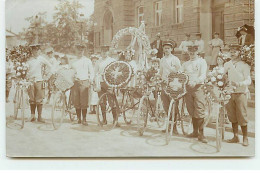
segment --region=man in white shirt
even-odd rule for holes
[[[75,107],[78,120],[78,124],[82,124],[80,123],[82,122],[83,125],[88,125],[87,121],[86,120],[87,110],[89,103],[89,88],[91,84],[93,81],[94,76],[94,72],[92,62],[91,60],[84,56],[84,49],[87,48],[83,45],[79,44],[77,45],[76,46],[77,54],[77,58],[78,58],[72,65],[72,69],[74,69],[75,73],[75,82],[73,88],[72,87],[73,103],[74,107]],[[82,115],[83,122],[81,120],[81,115]]]
[[[187,34],[186,32],[185,36],[185,40],[181,42],[180,46],[179,47],[179,48],[182,52],[182,61],[186,61],[189,60],[188,50],[188,46],[193,45],[193,43],[190,39],[190,34]]]
[[[44,79],[47,80],[48,86],[48,94],[47,103],[49,103],[52,93],[54,89],[54,82],[55,76],[51,73],[49,68],[46,66],[44,66]],[[47,56],[47,59],[55,70],[56,68],[57,70],[59,63],[53,55],[54,51],[52,47],[50,47],[46,49],[45,52]]]
[[[243,136],[243,146],[248,146],[247,127],[248,120],[247,117],[247,97],[248,91],[249,93],[248,87],[251,83],[250,70],[250,66],[240,59],[239,55],[239,51],[241,46],[237,45],[230,45],[230,47],[231,61],[228,62],[224,64],[224,71],[228,74],[228,78],[232,85],[236,87],[235,91],[231,94],[231,98],[226,106],[229,119],[232,124],[232,130],[233,128],[234,137],[227,142],[231,143],[237,143],[239,142],[238,131],[238,125],[240,125],[242,130]]]
[[[161,59],[160,64],[160,73],[162,77],[162,80],[167,82],[168,80],[168,75],[172,72],[176,72],[180,70],[181,66],[180,60],[175,56],[171,54],[172,51],[174,46],[174,42],[170,40],[163,42],[164,57]],[[171,101],[171,99],[169,95],[164,92],[166,91],[162,90],[161,97],[163,103],[164,111],[168,114],[169,105]],[[176,133],[177,135],[177,130],[176,125],[175,123],[174,129],[174,133]]]
[[[198,55],[202,57],[203,59],[205,54],[204,49],[204,42],[201,38],[201,33],[196,33],[196,39],[194,43],[194,44],[198,46]]]
[[[36,120],[35,115],[36,107],[38,112],[38,117],[37,121],[40,122],[44,123],[44,121],[42,118],[42,109],[43,101],[45,94],[45,89],[43,85],[43,76],[42,71],[43,65],[47,65],[49,67],[48,68],[52,69],[52,65],[42,56],[39,54],[41,54],[40,45],[31,45],[32,53],[32,55],[28,62],[29,68],[29,69],[26,76],[28,79],[33,81],[32,85],[30,86],[28,90],[29,100],[31,111],[31,117],[30,121],[32,122]]]
[[[101,89],[98,93],[99,98],[105,93],[107,92],[108,88],[107,84],[104,82],[103,78],[104,74],[104,70],[107,66],[108,65],[112,62],[117,61],[113,58],[109,57],[109,46],[102,46],[101,49],[101,55],[102,59],[100,60],[98,72],[101,77],[100,84],[101,85]],[[112,108],[113,120],[115,123],[117,120],[117,112],[116,108],[111,100],[108,100],[110,107]],[[101,109],[103,118],[103,120],[102,124],[105,125],[107,124],[106,115],[106,103],[103,104],[105,105],[101,105]],[[117,123],[116,126],[119,127],[120,127],[119,123]]]
[[[198,138],[198,140],[204,143],[207,143],[207,139],[205,137],[203,133],[204,129],[203,122],[204,124],[205,110],[205,102],[206,102],[203,88],[205,79],[206,79],[207,65],[206,61],[198,56],[197,54],[198,46],[193,45],[195,46],[188,46],[189,56],[190,56],[190,60],[182,64],[182,71],[186,74],[188,75],[189,79],[187,86],[187,92],[185,96],[185,100],[188,112],[189,112],[190,116],[192,116],[193,129],[193,133],[189,134],[188,137],[194,138]]]

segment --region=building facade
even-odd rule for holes
[[[138,27],[142,21],[145,21],[146,27],[146,32],[151,42],[154,41],[156,34],[160,32],[162,40],[169,38],[175,40],[179,46],[184,37],[185,33],[190,33],[193,41],[195,38],[195,33],[200,32],[202,33],[202,38],[206,43],[211,40],[214,32],[219,32],[221,37],[226,44],[237,43],[237,39],[235,35],[237,28],[245,24],[254,25],[254,0],[95,0],[94,9],[94,46],[95,52],[99,52],[102,45],[110,45],[113,37],[117,32],[117,31],[126,27]],[[126,36],[120,44],[123,47],[128,46],[132,37]],[[207,54],[207,45],[205,48]]]

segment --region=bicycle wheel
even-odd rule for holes
[[[174,121],[174,117],[173,119],[175,112],[175,106],[173,98],[170,103],[168,111],[168,115],[166,125],[166,145],[168,145],[170,141],[173,131]]]
[[[183,98],[179,101],[182,101],[181,106],[180,113],[181,127],[183,135],[187,135],[192,132],[193,127],[192,126],[192,118],[189,114],[185,114],[185,111],[184,110],[186,106],[185,101],[185,99]]]
[[[135,113],[135,106],[134,99],[130,94],[129,92],[125,92],[123,95],[121,110],[123,114],[124,120],[127,125],[130,125],[132,122],[133,117]]]
[[[109,93],[105,93],[103,94],[102,94],[99,100],[97,107],[97,112],[96,110],[97,115],[97,119],[99,126],[100,126],[105,130],[112,130],[115,126],[117,123],[118,112],[117,114],[118,105],[115,96],[115,95]]]
[[[72,122],[77,119],[77,115],[74,113],[73,113],[72,109],[73,111],[72,97],[72,93],[70,92],[68,101],[68,103],[66,98],[66,114],[69,115],[70,121]]]
[[[54,97],[54,101],[53,102],[51,115],[52,119],[52,124],[54,128],[55,129],[61,128],[60,127],[63,121],[63,118],[65,114],[65,106],[66,108],[65,101],[65,97],[63,93],[61,92],[57,92]]]
[[[25,109],[24,100],[25,102],[24,97],[24,92],[22,88],[18,88],[18,86],[15,94],[14,107],[14,118],[16,122],[17,125],[18,123],[21,127],[22,130],[24,127],[24,113]],[[21,116],[19,117],[18,118],[19,110],[20,108],[20,112]]]
[[[162,101],[160,96],[159,95],[156,101],[155,112],[156,121],[159,128],[160,127],[164,126],[165,122],[165,120],[166,114],[164,110]]]
[[[209,122],[210,122],[212,114],[212,104],[210,100],[208,99],[206,99],[205,110],[205,116],[203,126],[206,127]]]
[[[149,101],[147,96],[143,96],[140,101],[138,110],[137,119],[137,128],[140,136],[142,136],[145,130],[147,123],[149,108]]]

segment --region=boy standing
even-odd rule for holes
[[[240,46],[238,45],[230,45],[231,61],[228,62],[224,64],[224,69],[226,74],[227,73],[228,74],[228,78],[232,85],[236,87],[235,91],[231,94],[231,98],[226,106],[229,119],[232,124],[232,130],[233,128],[234,137],[231,139],[227,141],[230,143],[237,143],[239,142],[238,131],[238,125],[240,125],[242,130],[243,136],[243,146],[248,146],[247,125],[248,121],[247,116],[247,97],[248,87],[251,83],[250,70],[250,66],[244,62],[240,59],[239,54]]]

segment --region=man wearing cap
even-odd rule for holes
[[[204,48],[204,42],[201,38],[201,33],[196,33],[196,39],[194,43],[197,47],[198,45],[198,51],[199,57],[200,55],[203,59],[204,57],[204,53],[205,55]]]
[[[44,67],[44,79],[48,81],[48,94],[47,103],[49,103],[53,89],[54,83],[54,77],[55,79],[54,75],[52,75],[49,68],[45,66]],[[47,59],[50,63],[54,69],[58,68],[59,63],[56,59],[56,58],[53,57],[53,52],[54,52],[53,48],[50,47],[46,49],[45,52],[47,56]]]
[[[232,139],[228,140],[229,143],[237,143],[239,142],[238,131],[238,125],[240,125],[242,130],[243,136],[243,146],[248,146],[247,123],[248,123],[247,112],[247,101],[248,87],[251,83],[250,70],[250,66],[239,58],[239,51],[241,47],[241,45],[230,45],[231,61],[228,62],[224,64],[224,69],[226,74],[227,73],[228,74],[228,78],[232,85],[236,87],[235,91],[231,94],[231,98],[226,106],[228,117],[232,125],[234,136]]]
[[[161,37],[159,32],[156,36],[156,39],[153,43],[152,41],[151,47],[157,49],[158,50],[157,54],[157,58],[162,58],[163,56],[163,49],[162,42],[163,42],[160,37]]]
[[[243,45],[251,46],[249,45],[254,44],[254,37],[250,34],[248,34],[247,29],[248,28],[242,27],[239,32],[240,32],[241,35],[239,39],[239,45],[245,46]]]
[[[30,121],[32,121],[32,122],[36,120],[35,115],[36,108],[37,108],[38,114],[38,122],[43,122],[44,124],[44,120],[42,118],[42,109],[45,90],[43,84],[43,76],[42,71],[43,65],[47,65],[51,70],[50,69],[51,74],[53,71],[52,64],[49,63],[44,57],[39,54],[41,54],[40,45],[31,45],[32,55],[29,60],[28,62],[29,68],[27,75],[27,77],[31,80],[33,80],[33,84],[30,86],[28,90],[29,100],[31,111],[31,117]]]
[[[193,138],[198,138],[198,140],[204,143],[207,143],[207,139],[205,137],[203,132],[204,130],[204,126],[203,126],[205,114],[205,104],[206,100],[203,88],[205,78],[206,80],[207,65],[206,61],[197,55],[198,51],[198,46],[194,45],[190,46],[188,46],[189,56],[190,56],[190,60],[182,64],[182,71],[186,74],[188,75],[189,79],[187,86],[187,92],[185,96],[186,107],[187,107],[188,112],[192,118],[193,128],[193,133],[189,134],[188,137]]]
[[[209,63],[210,67],[209,69],[212,70],[217,64],[217,58],[221,48],[224,46],[223,43],[223,42],[219,37],[219,33],[215,32],[214,34],[214,38],[210,41],[209,40],[209,45],[211,49],[212,53],[211,51],[211,58]]]
[[[101,49],[101,55],[102,59],[99,64],[99,66],[98,73],[100,77],[100,81],[101,89],[98,93],[99,98],[108,90],[108,86],[107,85],[104,81],[103,78],[104,74],[104,70],[108,64],[109,65],[112,62],[117,61],[113,58],[109,57],[109,46],[102,46]],[[101,122],[105,125],[107,124],[106,115],[106,105],[101,105],[101,109],[103,118],[103,122]],[[117,115],[116,106],[115,108],[112,102],[109,102],[109,103],[112,108],[113,120],[114,122],[118,120],[114,118],[118,116]],[[120,126],[117,122],[116,126],[118,127]]]
[[[189,59],[188,50],[188,46],[193,45],[193,43],[190,39],[190,34],[186,33],[185,36],[185,40],[181,42],[181,43],[179,47],[179,48],[182,52],[182,59],[183,61],[187,61]]]
[[[181,68],[181,64],[179,58],[171,54],[172,51],[174,46],[174,42],[170,40],[163,42],[164,57],[161,59],[160,64],[160,72],[163,81],[168,81],[168,75],[172,72],[177,72]],[[168,114],[169,105],[171,100],[170,96],[166,94],[164,90],[163,90],[161,94],[161,96],[165,112]],[[176,126],[174,126],[174,132],[177,133],[176,128]]]
[[[77,59],[72,65],[72,69],[74,69],[75,73],[75,82],[73,88],[72,87],[73,103],[74,107],[75,107],[78,120],[78,124],[81,124],[81,121],[83,125],[88,125],[86,120],[87,110],[89,103],[89,88],[91,84],[93,81],[94,75],[93,66],[91,60],[84,56],[84,52],[85,46],[80,44],[78,44],[77,46],[76,44]],[[82,122],[81,120],[81,116],[83,120]]]

